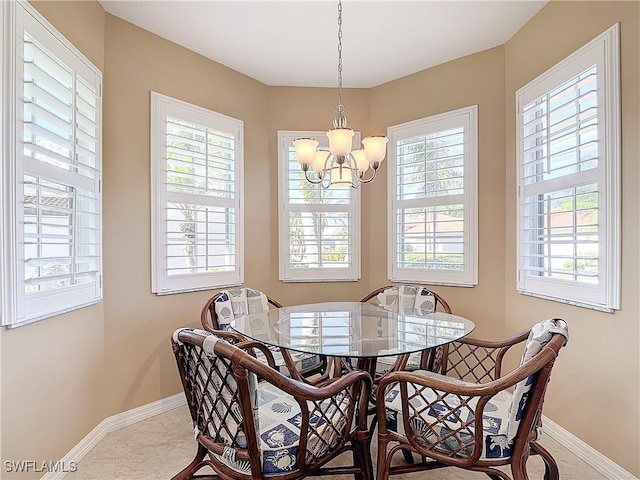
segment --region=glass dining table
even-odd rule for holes
[[[230,324],[231,328],[245,337],[276,347],[328,357],[347,358],[356,362],[356,368],[367,371],[374,379],[377,360],[382,357],[393,357],[432,349],[468,335],[475,327],[473,322],[461,316],[439,312],[423,313],[415,309],[400,309],[359,302],[327,302],[276,308],[263,312],[237,317]]]

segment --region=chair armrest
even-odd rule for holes
[[[233,344],[238,344],[247,341],[247,338],[241,335],[230,330],[221,330],[211,329],[206,331],[213,333],[216,337],[222,338],[229,342]]]
[[[236,344],[237,347],[247,351],[255,357],[253,349],[259,350],[263,353],[266,358],[268,365],[272,368],[277,369],[273,355],[269,348],[264,344],[260,342],[254,341],[245,340]]]
[[[386,390],[389,386],[399,382],[412,383],[443,392],[459,395],[476,396],[493,396],[498,392],[512,387],[517,383],[527,378],[556,356],[554,351],[546,347],[532,359],[503,377],[486,383],[478,383],[461,380],[432,372],[416,371],[412,372],[402,371],[388,373],[381,378],[378,385],[379,395],[386,394]]]
[[[500,340],[494,341],[479,339],[471,337],[464,337],[455,341],[458,343],[460,343],[473,345],[490,348],[499,348],[510,347],[526,340],[529,334],[530,330],[525,330],[508,338]]]

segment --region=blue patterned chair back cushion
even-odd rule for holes
[[[434,313],[436,306],[436,300],[431,291],[424,287],[409,285],[396,285],[385,290],[377,295],[377,301],[380,306],[385,307],[397,308],[400,313],[406,312],[411,313],[416,310],[421,314]]]
[[[377,303],[384,308],[397,309],[398,313],[414,314],[412,313],[425,314],[433,313],[436,308],[436,300],[431,291],[424,287],[409,285],[396,285],[385,290],[377,295]],[[395,363],[396,357],[382,357],[378,359],[376,367],[376,375],[382,375],[390,371]],[[405,368],[407,370],[414,370],[420,367],[421,353],[415,353],[410,355]]]
[[[551,339],[554,333],[562,334],[565,338],[565,345],[568,338],[568,331],[556,325],[555,319],[550,319],[537,323],[532,327],[528,338],[525,344],[520,364],[521,366],[538,354],[542,349]],[[532,376],[516,384],[513,395],[509,411],[508,428],[507,436],[509,443],[515,438],[529,394],[534,380]]]
[[[222,290],[214,303],[214,308],[216,313],[219,329],[225,329],[230,322],[237,316],[268,311],[269,307],[266,295],[260,291],[248,288]]]
[[[217,356],[214,349],[216,342],[223,341],[209,332],[197,329],[185,328],[176,331],[173,335],[174,342],[179,343],[178,332],[185,330],[206,336],[202,349],[209,360],[200,362],[199,371],[191,373],[191,382],[195,382],[195,390],[207,393],[197,396],[203,404],[198,406],[199,417],[193,433],[197,439],[200,434],[208,435],[213,441],[226,444],[224,453],[220,455],[212,453],[216,459],[242,474],[251,474],[249,461],[236,460],[236,449],[247,448],[247,442],[242,425],[244,421],[238,400],[237,385],[230,360]],[[262,470],[265,474],[285,474],[299,470],[297,458],[301,433],[302,419],[300,405],[294,397],[266,381],[258,381],[255,374],[249,370],[248,381],[258,447],[260,451]],[[338,445],[341,437],[336,433],[350,427],[350,419],[343,414],[348,410],[349,398],[344,394],[334,407],[320,409],[321,402],[314,408],[310,405],[311,414],[309,422],[316,426],[308,431],[307,448],[308,455],[318,458],[326,454]]]
[[[227,329],[229,324],[236,316],[266,312],[270,309],[267,297],[262,291],[247,288],[222,290],[214,303],[214,308],[216,313],[219,329],[223,330]],[[317,355],[295,351],[290,351],[289,353],[299,372],[304,373],[319,367],[322,363],[322,359]],[[288,370],[280,349],[276,347],[270,347],[277,369],[285,375],[291,376]],[[267,315],[262,318],[255,318],[256,324],[262,320],[265,328],[269,328]],[[266,357],[260,352],[256,352],[257,358],[266,363]],[[258,327],[254,324],[254,332]]]

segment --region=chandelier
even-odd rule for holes
[[[342,102],[342,2],[338,0],[338,101],[336,109],[336,115],[333,121],[333,128],[326,133],[329,140],[329,149],[318,149],[319,141],[309,138],[299,138],[293,141],[295,149],[296,158],[305,174],[305,178],[311,183],[320,184],[324,189],[332,185],[339,186],[357,188],[363,183],[368,183],[373,180],[386,154],[387,136],[369,136],[362,140],[363,149],[352,150],[352,139],[355,131],[347,127],[347,120],[344,114],[345,108]]]

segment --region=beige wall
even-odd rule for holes
[[[506,331],[516,331],[541,318],[556,316],[564,317],[569,324],[571,339],[567,347],[561,353],[553,373],[545,405],[545,414],[560,425],[638,477],[640,471],[638,456],[639,446],[639,328],[638,279],[639,265],[638,208],[639,204],[638,189],[639,174],[638,161],[640,124],[639,119],[639,73],[640,43],[639,32],[640,2],[557,2],[553,1],[544,8],[505,45],[506,85],[506,193]],[[515,207],[515,96],[515,91],[617,22],[621,22],[622,138],[622,309],[613,315],[516,294]]]
[[[270,185],[262,179],[269,176],[267,88],[258,82],[112,16],[107,14],[104,95],[104,239],[105,333],[109,414],[114,414],[177,393],[179,389],[177,373],[169,342],[170,333],[179,326],[199,325],[199,311],[211,291],[158,297],[150,292],[150,174],[149,143],[150,91],[156,91],[240,119],[244,122],[245,150],[245,234],[247,241],[246,277],[249,284],[271,265],[260,251],[251,251],[256,239],[264,238],[269,226],[268,210]]]
[[[479,114],[479,285],[474,288],[438,288],[455,310],[474,319],[478,323],[477,335],[495,338],[520,330],[543,317],[562,316],[569,320],[572,338],[554,373],[544,413],[636,475],[638,443],[638,269],[639,265],[638,208],[638,3],[551,3],[505,45],[464,58],[370,89],[347,89],[344,100],[350,125],[366,134],[384,134],[388,126],[475,104]],[[356,299],[386,281],[386,163],[378,180],[362,189],[362,280],[358,282],[281,284],[278,279],[277,212],[277,130],[324,130],[330,126],[336,101],[336,89],[269,87],[105,13],[97,2],[43,2],[35,5],[104,72],[103,179],[104,193],[104,301],[100,305],[2,333],[2,459],[58,459],[106,417],[180,392],[174,360],[169,347],[169,334],[178,326],[197,325],[200,308],[211,291],[159,297],[150,293],[149,97],[151,89],[243,120],[245,129],[245,284],[261,289],[287,304],[333,299]],[[515,294],[514,165],[514,91],[618,20],[622,20],[624,172],[623,309],[613,316]],[[610,346],[602,346],[603,324],[611,336]]]
[[[2,439],[2,478],[17,478],[18,475],[4,473],[4,460],[18,460],[57,461],[107,416],[104,400],[105,361],[105,329],[103,303],[22,327],[3,331],[0,338],[2,357],[2,414],[0,428]],[[97,2],[78,3],[34,2],[34,6],[86,56],[100,69],[104,67],[104,31],[105,13]],[[38,478],[43,475],[31,472],[20,478]]]

